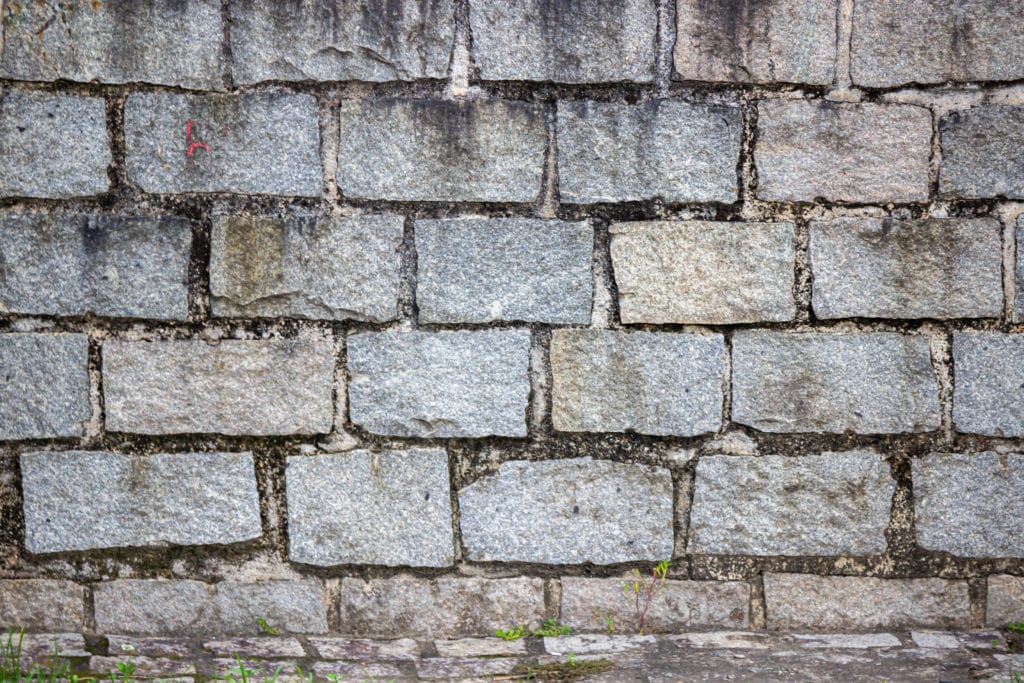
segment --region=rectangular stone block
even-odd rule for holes
[[[721,425],[723,400],[724,341],[721,335],[636,332],[601,330],[556,330],[553,334],[550,354],[553,379],[553,421],[555,430],[582,432],[635,432],[643,434],[688,436],[717,431]]]
[[[1005,575],[988,576],[987,583],[987,600],[985,622],[988,627],[1000,628],[1009,623],[1019,623],[1024,622],[1024,577]]]
[[[793,223],[733,223],[702,221],[615,223],[611,225],[611,256],[619,297],[620,315],[623,323],[663,324],[668,323],[728,324],[751,322],[792,320],[796,311],[793,293],[795,273],[795,239]]]
[[[775,556],[850,556],[882,553],[886,548],[885,532],[889,524],[891,503],[895,487],[888,463],[880,455],[869,452],[846,452],[794,457],[778,455],[752,456],[705,456],[698,461],[690,519],[688,553],[706,554]]]
[[[766,432],[899,433],[932,431],[940,426],[937,380],[932,366],[928,341],[924,336],[882,332],[850,333],[802,333],[759,331],[741,331],[734,334],[732,349],[732,420]]]
[[[312,216],[261,217],[234,215],[222,215],[214,217],[211,241],[210,270],[211,307],[214,315],[222,317],[297,317],[319,319],[354,319],[383,322],[397,318],[400,259],[398,252],[403,236],[403,218],[399,216],[316,217]]]
[[[113,340],[103,343],[103,363],[106,423],[110,431],[151,434],[217,433],[234,435],[314,434],[330,432],[333,420],[334,359],[332,342],[325,339],[299,338],[267,340],[223,340],[212,344],[202,340],[181,340],[126,342]]]
[[[954,111],[941,116],[939,123],[939,132],[942,151],[939,180],[939,191],[942,196],[967,199],[974,198],[1004,197],[1012,199],[1024,199],[1024,106],[986,105],[963,111]]]
[[[0,440],[76,437],[81,436],[92,412],[89,396],[88,359],[88,338],[83,334],[2,334],[0,338]]]
[[[537,105],[516,101],[366,99],[342,101],[340,112],[341,138],[338,157],[337,184],[345,197],[415,201],[534,202],[539,195],[547,138],[543,112]]]
[[[567,100],[559,100],[557,130],[559,189],[561,201],[573,204],[587,204],[599,202],[636,201],[658,198],[668,202],[735,202],[738,195],[737,167],[742,129],[741,112],[736,106],[694,104],[672,100],[661,99],[637,105]]]
[[[417,279],[416,296],[420,322],[460,323],[483,323],[499,320],[589,324],[593,284],[592,271],[593,231],[587,222],[566,222],[519,218],[467,219],[426,220],[416,221]]]
[[[347,350],[350,374],[349,399],[351,421],[373,433],[401,436],[439,437],[525,436],[527,432],[525,418],[530,387],[528,375],[530,336],[528,330],[487,330],[481,331],[404,332],[396,331],[359,333],[348,337]]]
[[[932,124],[930,112],[925,107],[868,103],[856,104],[794,100],[761,100],[758,105],[758,138],[755,151],[758,185],[756,191],[758,198],[771,201],[816,201],[820,199],[845,202],[886,203],[924,201],[929,197]]]
[[[967,318],[1000,317],[1003,305],[1001,225],[996,219],[933,219],[900,221],[889,218],[841,218],[833,221],[811,221],[809,256],[813,277],[813,304],[815,315],[822,319],[857,317],[884,318]]]
[[[965,331],[954,333],[952,346],[954,369],[953,421],[958,432],[1004,437],[1024,436],[1024,396],[1020,389],[1024,382],[1024,335]]]
[[[321,196],[323,185],[319,148],[318,108],[316,100],[312,95],[279,93],[249,93],[238,95],[191,95],[162,92],[130,94],[126,99],[124,114],[127,177],[143,191],[152,193],[213,192],[306,196]]]
[[[104,193],[109,187],[108,169],[112,160],[106,124],[105,102],[102,98],[22,91],[9,88],[0,98],[0,196],[63,198]]]
[[[971,624],[967,581],[932,578],[908,579],[889,579],[866,577],[765,573],[764,582],[768,629],[773,630],[855,631],[878,629],[933,628],[969,628]]]
[[[84,629],[84,588],[70,581],[39,579],[0,579],[0,626],[3,630],[24,628],[28,631],[43,632],[80,631]]]
[[[28,452],[20,455],[25,523],[25,546],[33,554],[103,548],[180,545],[232,544],[261,537],[260,505],[251,453],[203,453],[136,455],[94,451]]]

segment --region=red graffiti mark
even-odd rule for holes
[[[192,132],[193,121],[189,118],[186,125],[186,142],[188,146],[187,153],[187,157],[192,157],[195,150],[198,149],[202,149],[209,153],[209,148],[206,143],[193,141]]]

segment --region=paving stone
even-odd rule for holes
[[[605,654],[611,654],[633,652],[649,652],[657,649],[657,640],[651,635],[620,635],[582,634],[575,635],[544,638],[544,648],[550,655],[561,655],[569,653],[576,655]]]
[[[559,101],[557,131],[559,187],[561,201],[573,204],[643,200],[657,198],[670,202],[735,202],[738,195],[737,165],[739,156],[742,123],[740,110],[736,106],[694,104],[664,99],[637,105],[566,100]]]
[[[953,420],[958,432],[1010,437],[1024,435],[1024,395],[1019,391],[1024,382],[1024,335],[1006,334],[995,332],[965,332],[954,333],[952,347],[955,377],[953,403]]]
[[[724,369],[724,342],[721,335],[703,336],[696,334],[629,332],[598,330],[556,330],[553,334],[550,354],[553,378],[553,424],[558,431],[619,432],[633,431],[643,434],[690,436],[719,430],[722,418],[722,380]]]
[[[884,332],[854,333],[801,333],[758,331],[741,331],[734,334],[732,358],[733,420],[766,432],[899,433],[932,431],[940,426],[937,381],[931,364],[928,340],[923,336]]]
[[[456,640],[434,640],[434,645],[440,657],[466,658],[475,657],[498,657],[522,655],[528,654],[524,639],[509,641],[498,638],[465,638]]]
[[[856,104],[794,100],[763,100],[759,102],[758,129],[755,157],[758,178],[757,197],[769,201],[815,201],[822,198],[828,201],[878,203],[925,201],[929,196],[932,125],[930,112],[924,107],[868,103]]]
[[[1009,623],[1017,623],[1024,622],[1024,577],[1007,575],[994,575],[987,578],[987,600],[985,622],[989,627],[1002,627]]]
[[[278,637],[255,637],[253,638],[237,638],[224,640],[208,641],[203,643],[203,649],[217,657],[232,657],[237,654],[243,657],[276,658],[305,658],[305,651],[300,642],[294,638]]]
[[[312,671],[319,677],[326,679],[330,676],[332,681],[349,681],[361,683],[368,681],[375,681],[379,679],[389,681],[403,681],[412,680],[405,677],[407,670],[398,664],[383,662],[314,662]]]
[[[749,322],[793,320],[796,310],[793,295],[795,251],[794,225],[790,223],[769,223],[690,221],[670,222],[646,222],[614,223],[610,226],[612,263],[619,296],[620,315],[623,323],[663,324],[668,323],[728,324]]]
[[[130,661],[134,667],[132,676],[164,679],[168,677],[187,676],[195,676],[197,667],[191,662],[174,659],[139,656],[133,656],[129,659],[124,656],[92,656],[89,661],[89,671],[117,680],[123,676],[118,666]]]
[[[592,271],[593,229],[586,223],[514,218],[427,220],[416,221],[417,281],[416,298],[420,323],[483,323],[499,320],[589,324],[593,284]]]
[[[949,112],[939,119],[939,132],[942,151],[939,181],[939,193],[944,197],[967,198],[1004,197],[1024,200],[1024,106],[992,106],[977,107],[964,111]]]
[[[326,638],[311,637],[307,639],[309,643],[315,650],[319,657],[331,660],[410,660],[418,658],[420,654],[420,647],[416,640],[406,638],[383,640],[359,639],[330,637]]]
[[[886,633],[870,633],[866,634],[794,634],[793,637],[802,648],[840,649],[867,649],[901,647],[902,643],[896,636]]]
[[[941,632],[912,632],[911,637],[915,644],[922,648],[945,649],[957,649],[961,646],[959,640],[954,634]]]
[[[23,628],[29,631],[78,631],[84,629],[84,588],[70,581],[43,579],[0,579],[0,629]]]
[[[186,638],[140,637],[117,635],[106,636],[108,642],[107,651],[113,655],[136,655],[156,657],[189,658],[193,656],[192,642]]]
[[[725,632],[690,633],[668,636],[665,640],[676,647],[686,650],[693,648],[709,648],[717,650],[724,649],[754,649],[758,650],[769,649],[772,645],[770,635],[762,632],[734,631],[724,631]]]
[[[511,673],[518,662],[514,659],[504,658],[426,658],[416,661],[416,670],[418,678],[425,680],[441,679],[450,681],[455,680],[493,680],[493,677]]]
[[[92,411],[89,399],[89,381],[87,372],[88,340],[84,334],[63,334],[51,335],[25,333],[0,335],[0,440],[70,437],[82,436],[84,423],[90,419]]]

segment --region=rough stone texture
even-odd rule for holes
[[[733,555],[845,556],[881,553],[886,549],[885,532],[889,524],[891,503],[895,485],[889,466],[881,456],[868,452],[847,452],[791,457],[776,455],[754,456],[709,456],[698,460],[690,519],[688,553]]]
[[[211,305],[214,316],[253,317],[292,317],[332,319],[356,319],[382,322],[397,318],[400,258],[398,252],[403,236],[403,218],[399,216],[316,217],[312,216],[264,217],[221,215],[214,218],[211,242],[210,271]]]
[[[821,319],[855,317],[892,318],[938,318],[999,317],[1003,311],[1001,223],[994,219],[934,219],[898,221],[888,218],[842,218],[830,221],[811,222],[809,259],[813,273],[813,303],[815,315]]]
[[[39,579],[0,579],[0,626],[3,630],[24,628],[28,631],[44,632],[63,631],[79,631],[84,629],[84,589],[71,581]]]
[[[769,83],[776,82],[832,85],[835,73],[835,62],[837,1],[829,0],[808,3],[804,0],[773,0],[740,4],[718,0],[676,0],[677,37],[674,53],[676,77],[684,80]]]
[[[461,658],[478,657],[489,657],[523,655],[527,654],[526,644],[523,639],[508,641],[498,638],[465,638],[456,640],[434,640],[434,645],[440,657],[457,657]]]
[[[1024,395],[1020,392],[1024,381],[1024,335],[966,331],[954,333],[952,349],[955,378],[953,402],[953,420],[958,432],[998,436],[1024,436]]]
[[[28,92],[11,89],[0,95],[0,196],[50,197],[57,198],[92,195],[106,192],[110,183],[107,172],[112,160],[106,126],[106,113],[104,99],[96,97],[68,96],[39,92]]]
[[[312,637],[307,640],[320,658],[331,660],[414,660],[420,656],[420,646],[416,640],[406,638],[385,640],[360,639],[329,637]]]
[[[216,192],[306,196],[320,196],[323,185],[320,158],[317,102],[313,96],[304,94],[252,93],[237,95],[195,95],[155,92],[128,95],[124,115],[127,177],[144,191],[153,193]]]
[[[1013,320],[1016,322],[1024,321],[1024,249],[1018,246],[1016,255],[1015,276],[1016,292],[1013,315]],[[1024,245],[1024,215],[1018,217],[1015,235],[1015,245]]]
[[[793,319],[796,311],[793,295],[795,248],[793,223],[731,223],[703,221],[614,223],[610,228],[612,262],[619,294],[620,315],[623,323],[665,324],[669,323],[726,324],[765,321],[785,321]]]
[[[132,546],[227,544],[259,538],[262,534],[259,501],[251,453],[196,453],[135,456],[108,452],[68,451],[24,453],[20,458],[24,496],[25,544],[29,552],[40,553]]]
[[[556,323],[589,323],[591,314],[593,230],[586,221],[572,223],[521,218],[496,218],[490,219],[418,220],[415,225],[417,258],[417,303],[420,322],[480,323],[504,320]]]
[[[233,78],[236,85],[246,85],[268,80],[299,81],[399,81],[426,78],[443,79],[447,74],[454,33],[454,10],[452,0],[361,0],[354,2],[343,0],[305,0],[283,4],[277,0],[231,0],[229,5]]]
[[[305,651],[298,639],[294,638],[263,636],[264,637],[234,638],[225,640],[207,641],[203,643],[203,650],[212,654],[216,657],[232,657],[236,654],[246,657],[275,658],[301,658],[305,656]]]
[[[440,449],[414,449],[406,451],[387,450],[380,454],[362,450],[342,454],[288,457],[286,475],[289,542],[289,557],[292,561],[318,565],[361,564],[443,567],[453,564],[454,552],[447,452]]]
[[[882,332],[856,333],[800,333],[761,331],[740,331],[733,336],[732,371],[732,408],[734,421],[768,432],[893,433],[922,432],[937,429],[940,423],[937,380],[931,364],[928,340],[924,336]]]
[[[719,430],[722,417],[722,383],[725,351],[723,338],[719,335],[706,337],[694,334],[631,332],[600,330],[557,330],[553,333],[550,354],[553,379],[553,421],[555,429],[561,431],[616,432],[633,431],[644,434],[690,436]]]
[[[734,202],[738,195],[737,167],[742,129],[740,109],[735,106],[693,104],[674,100],[659,99],[638,105],[566,100],[559,101],[557,129],[559,190],[562,202],[578,204],[658,198],[672,202]]]
[[[380,99],[376,100],[343,100],[340,109],[341,139],[338,156],[337,183],[345,197],[417,201],[534,202],[539,195],[547,137],[543,112],[538,106],[523,102],[498,100],[474,101]]]
[[[673,491],[671,474],[664,468],[592,460],[588,457],[541,462],[508,461],[501,464],[497,474],[482,478],[458,492],[462,541],[469,560],[488,562],[529,562],[551,564],[608,564],[645,560],[656,561],[670,558],[673,551]]]
[[[110,431],[149,434],[213,433],[233,435],[310,434],[330,432],[333,419],[334,366],[333,345],[329,340],[299,338],[268,340],[223,340],[213,344],[200,340],[178,340],[143,342],[106,341],[103,345],[103,363],[106,423]]]
[[[90,419],[92,411],[89,398],[89,381],[87,372],[88,346],[87,336],[80,334],[2,334],[0,338],[0,440],[7,440],[62,437],[76,437],[82,435],[85,422]]]
[[[977,107],[964,111],[950,112],[942,116],[939,122],[939,131],[942,150],[939,181],[940,194],[947,197],[964,198],[1006,197],[1013,199],[1024,199],[1024,106],[992,106]]]
[[[914,489],[915,525],[919,547],[965,557],[1024,557],[1024,534],[1020,533],[1024,516],[1024,455],[986,452],[975,454],[934,453],[911,460]]]
[[[654,79],[657,18],[655,3],[650,0],[569,0],[561,2],[546,0],[523,0],[511,3],[504,0],[471,0],[469,4],[474,62],[482,80],[545,81],[576,83],[612,82],[650,82]]]
[[[1009,623],[1017,623],[1024,622],[1024,577],[1005,575],[994,575],[987,578],[987,603],[985,621],[988,626],[1000,628]]]
[[[8,3],[8,12],[4,19],[4,38],[0,43],[0,78],[34,81],[69,80],[83,82],[118,83],[142,82],[198,89],[220,90],[223,86],[221,6],[219,0],[192,0],[186,3],[175,0],[135,0],[129,5],[122,2],[63,2],[44,1]]]
[[[950,628],[954,627],[967,628],[970,624],[967,581],[932,578],[910,579],[886,579],[866,577],[765,573],[764,582],[768,629],[776,630],[812,629],[816,631],[835,631],[923,627]]]
[[[525,436],[527,402],[530,388],[528,374],[530,335],[527,330],[488,330],[482,331],[403,332],[395,331],[361,333],[348,336],[347,349],[350,374],[349,395],[351,421],[373,433],[401,436],[439,437]]]
[[[877,203],[925,201],[929,196],[932,125],[930,112],[926,108],[906,105],[834,103],[829,101],[811,102],[796,100],[761,100],[759,104],[758,129],[755,157],[758,176],[757,197],[769,201],[814,201],[820,198],[831,201]]]

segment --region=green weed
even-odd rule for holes
[[[533,636],[549,637],[553,637],[565,635],[569,635],[572,629],[568,626],[559,625],[555,619],[547,619],[542,625],[540,629],[533,630]]]
[[[654,597],[664,585],[670,563],[668,559],[658,563],[652,571],[652,575],[648,578],[637,569],[633,569],[634,579],[625,583],[623,587],[626,598],[634,609],[639,632],[643,635],[647,613]]]
[[[523,626],[516,626],[507,630],[495,629],[495,636],[507,641],[515,641],[523,636],[524,628]]]

